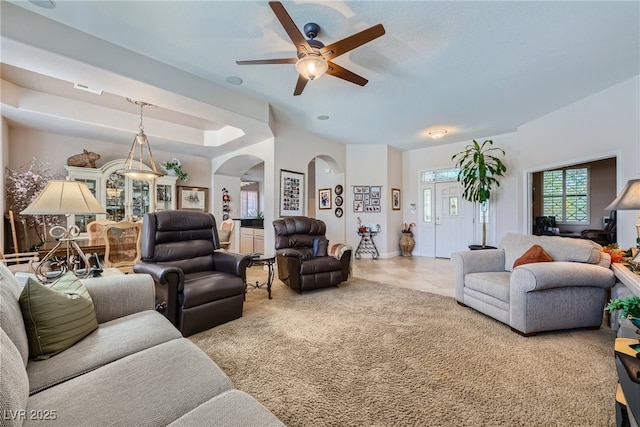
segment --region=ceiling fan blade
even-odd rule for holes
[[[331,75],[361,86],[365,86],[368,82],[368,80],[328,60],[328,65],[329,67],[326,73]]]
[[[302,49],[306,49],[306,52],[311,52],[312,50],[305,38],[296,25],[280,1],[270,1],[269,4],[273,11],[295,46],[297,51],[301,51]]]
[[[305,87],[308,81],[308,80],[301,75],[299,75],[296,86],[294,92],[294,96],[297,96],[301,94]]]
[[[296,58],[283,58],[281,59],[272,59],[252,60],[236,61],[236,64],[241,65],[248,65],[271,64],[294,64],[299,60]]]
[[[358,47],[385,34],[385,30],[382,24],[378,24],[374,26],[348,37],[324,47],[320,50],[326,60],[330,60],[334,58]]]

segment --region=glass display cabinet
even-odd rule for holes
[[[106,210],[107,214],[95,215],[71,215],[68,221],[69,225],[76,224],[82,233],[86,233],[88,223],[98,219],[106,219],[116,221],[128,220],[135,221],[142,219],[145,213],[163,210],[169,210],[176,209],[176,176],[166,176],[150,181],[135,180],[121,175],[120,171],[124,169],[125,159],[111,161],[100,168],[93,168],[66,166],[69,179],[85,182],[96,198]]]

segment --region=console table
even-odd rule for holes
[[[369,253],[372,255],[372,259],[378,259],[379,253],[373,239],[377,232],[362,232],[358,231],[358,235],[362,237],[361,238],[354,255],[356,259],[360,259],[363,254]]]
[[[627,267],[621,263],[615,263],[610,266],[615,275],[617,279],[636,295],[640,295],[640,276],[637,272],[633,272]]]

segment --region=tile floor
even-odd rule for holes
[[[390,285],[434,293],[446,296],[455,297],[455,286],[454,271],[451,261],[447,259],[424,257],[397,257],[393,258],[373,260],[369,258],[353,259],[353,276],[359,278],[386,283]],[[263,281],[267,274],[260,266],[250,268],[247,272],[247,278],[253,282],[257,280]],[[275,280],[278,280],[276,271]]]

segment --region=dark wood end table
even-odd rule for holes
[[[268,299],[272,299],[271,289],[274,275],[274,270],[275,256],[266,256],[263,254],[256,253],[251,255],[250,253],[251,261],[248,267],[256,266],[257,265],[267,266],[268,272],[267,279],[264,283],[260,283],[256,281],[255,285],[247,282],[247,287],[251,286],[256,289],[261,289],[261,286],[265,285],[268,293]]]

